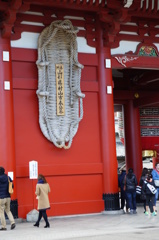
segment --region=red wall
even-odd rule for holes
[[[82,72],[82,78],[81,87],[86,96],[84,100],[84,116],[82,121],[80,122],[78,131],[73,140],[71,148],[67,150],[57,148],[43,136],[39,126],[38,99],[36,93],[38,81],[38,71],[36,66],[37,54],[37,50],[23,49],[18,49],[12,48],[13,87],[14,101],[15,140],[16,162],[16,172],[17,196],[19,207],[19,217],[25,218],[27,213],[38,206],[34,195],[35,190],[36,180],[29,180],[29,161],[34,160],[38,161],[39,172],[45,175],[50,185],[51,189],[50,198],[51,208],[48,212],[48,216],[71,214],[90,213],[99,212],[104,210],[104,204],[102,199],[103,189],[103,178],[102,180],[103,166],[101,161],[100,144],[100,135],[99,122],[98,105],[97,56],[94,54],[79,54],[79,62],[85,66]]]

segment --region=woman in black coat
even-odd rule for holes
[[[149,216],[147,215],[149,215],[148,210],[148,209],[150,202],[151,202],[153,209],[152,216],[156,216],[157,215],[155,211],[155,195],[157,191],[155,187],[155,184],[153,179],[152,178],[152,174],[149,174],[146,180],[144,181],[143,186],[142,188],[146,195],[146,210],[145,215]]]
[[[146,195],[143,189],[144,181],[148,179],[147,178],[149,174],[149,170],[147,168],[143,168],[141,176],[139,183],[139,184],[141,187],[141,194],[140,198],[142,201],[144,205],[144,214],[146,211]],[[152,204],[153,203],[149,202],[149,207],[152,214],[153,210]]]

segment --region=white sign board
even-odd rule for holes
[[[38,177],[38,162],[36,161],[30,161],[29,164],[29,178],[32,179],[37,179]]]
[[[107,86],[107,94],[112,94],[112,87],[111,86]]]
[[[10,90],[10,82],[8,81],[4,81],[4,89],[6,90]]]
[[[111,68],[111,60],[109,59],[105,59],[105,64],[106,68]]]
[[[9,51],[3,51],[3,61],[7,61],[8,63],[9,59]]]
[[[13,172],[8,172],[8,176],[13,180]]]

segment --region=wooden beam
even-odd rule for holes
[[[113,91],[114,99],[114,103],[117,104],[124,104],[129,100],[133,100],[134,102],[134,107],[152,106],[159,106],[159,96],[158,92],[150,91],[137,91],[139,98],[136,99],[135,96],[136,91],[117,90],[116,90]]]
[[[21,7],[22,3],[22,0],[12,0],[10,4],[11,8],[12,9],[17,10]]]
[[[6,10],[8,7],[8,3],[0,1],[0,11],[2,11],[2,12]]]
[[[115,90],[113,91],[114,97],[114,101],[115,99],[117,103],[117,100],[121,100],[119,101],[124,100],[133,100],[134,98],[135,91],[131,91],[121,90]]]
[[[157,93],[151,93],[151,96],[149,97],[139,98],[134,100],[134,107],[141,107],[150,106],[154,106],[158,105],[159,107],[159,94]]]
[[[111,57],[112,63],[112,68],[114,69],[131,68],[137,68],[139,67],[145,69],[149,69],[147,68],[153,69],[157,69],[158,71],[159,65],[159,58],[157,57],[149,57],[136,55],[130,54],[120,54],[116,55],[112,55],[112,59]]]
[[[96,3],[90,4],[88,3],[90,2],[85,2],[85,0],[79,1],[81,0],[77,0],[72,2],[72,0],[68,0],[68,2],[59,0],[52,1],[48,0],[23,0],[24,4],[28,4],[37,6],[48,7],[55,7],[69,9],[78,9],[80,11],[96,12],[100,10],[101,5],[104,9],[106,3],[103,7],[102,4],[103,3],[99,3],[99,1],[94,2]]]

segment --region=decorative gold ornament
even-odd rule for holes
[[[152,150],[145,150],[143,151],[142,152],[142,157],[156,157],[157,156],[156,151]]]
[[[137,93],[135,93],[134,96],[135,98],[139,98],[139,94]]]

